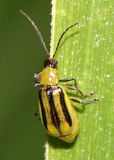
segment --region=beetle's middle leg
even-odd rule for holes
[[[95,95],[95,92],[91,91],[91,92],[86,94],[82,92],[77,88],[73,86],[65,86],[66,91],[71,91],[69,92],[74,93],[78,94],[78,93],[84,98],[85,98]]]
[[[78,93],[85,98],[91,96],[95,94],[95,92],[90,92],[89,94],[85,94],[79,89],[78,88],[77,83],[75,78],[66,78],[58,81],[61,82],[65,82],[74,81],[74,84],[73,85],[65,86],[66,89],[71,91],[72,92],[77,93],[78,95]]]

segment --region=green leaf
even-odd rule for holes
[[[77,79],[78,86],[84,93],[88,93],[91,91],[96,91],[96,96],[100,99],[100,103],[91,104],[84,107],[86,108],[77,111],[80,124],[80,129],[75,142],[71,144],[68,144],[57,139],[49,136],[46,144],[45,151],[46,149],[45,158],[47,160],[110,160],[114,160],[114,0],[85,0],[53,0],[52,11],[52,22],[51,45],[51,53],[53,53],[56,47],[57,42],[60,36],[65,29],[73,23],[77,22],[80,24],[67,32],[65,36],[62,40],[58,51],[56,57],[59,62],[58,66],[59,78],[73,77]]]

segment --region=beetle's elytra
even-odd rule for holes
[[[70,97],[67,95],[67,91],[69,91],[75,93],[75,95],[80,95],[83,99],[93,95],[94,93],[95,92],[91,92],[89,95],[85,95],[78,89],[77,84],[75,78],[67,78],[60,80],[58,77],[57,69],[57,65],[58,61],[54,59],[55,55],[57,52],[60,42],[62,38],[68,30],[77,25],[79,23],[76,23],[70,26],[63,32],[58,41],[54,54],[52,55],[49,53],[45,43],[41,34],[38,28],[32,20],[26,13],[21,10],[20,11],[31,23],[39,37],[43,47],[48,55],[49,56],[47,60],[45,60],[44,64],[44,68],[41,73],[34,74],[34,77],[37,83],[34,85],[39,87],[39,105],[38,110],[43,124],[48,134],[58,138],[68,143],[69,143],[73,142],[78,132],[79,128],[79,121],[78,119],[76,110],[73,105],[72,102],[83,104],[83,105],[99,101],[97,100],[99,99],[95,98],[87,100],[83,100],[75,97]],[[70,82],[68,81],[73,81],[74,83],[73,84],[68,86],[66,84],[64,87],[59,84],[62,82]]]

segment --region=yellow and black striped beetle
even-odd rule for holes
[[[54,53],[52,57],[50,53],[49,53],[45,43],[41,34],[41,33],[38,28],[32,20],[26,13],[21,10],[20,11],[31,23],[39,37],[43,47],[48,55],[49,57],[44,63],[44,68],[41,73],[35,74],[34,73],[34,77],[36,81],[35,87],[39,85],[39,106],[38,111],[40,115],[40,117],[43,123],[44,127],[49,135],[56,137],[68,143],[69,143],[73,142],[78,132],[79,128],[79,119],[78,121],[77,113],[71,102],[74,102],[79,103],[83,105],[98,101],[98,99],[97,98],[86,100],[82,100],[78,98],[70,97],[66,94],[69,89],[71,92],[75,92],[78,96],[78,94],[84,98],[88,98],[86,97],[91,96],[95,93],[93,92],[92,91],[89,95],[85,95],[78,89],[77,84],[75,78],[67,78],[60,80],[58,78],[57,69],[57,65],[58,61],[54,59],[54,57],[58,49],[61,40],[65,33],[70,29],[78,24],[79,23],[76,23],[68,27],[61,35],[59,39]],[[60,83],[63,82],[67,82],[70,81],[74,81],[74,85],[61,87]]]

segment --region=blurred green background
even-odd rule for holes
[[[50,0],[34,0],[30,1],[26,0],[0,0],[0,160],[40,160],[44,159],[44,147],[46,136],[40,121],[34,116],[38,103],[38,89],[34,88],[34,81],[33,74],[42,70],[44,59],[46,55],[37,36],[30,23],[19,13],[19,9],[23,9],[26,13],[32,17],[32,18],[38,25],[49,48],[50,34],[50,23],[51,15],[50,17],[51,7]]]

